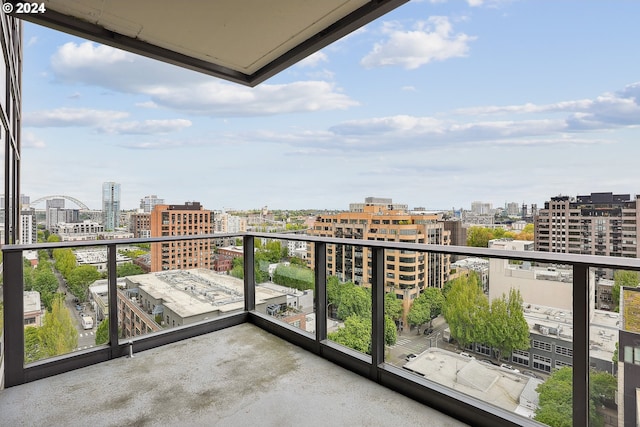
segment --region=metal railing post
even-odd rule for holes
[[[4,379],[6,388],[24,383],[24,358],[25,354],[24,333],[23,266],[22,251],[11,251],[3,253],[3,287],[4,327],[5,331],[4,336],[4,358],[5,366]]]
[[[371,346],[372,366],[371,375],[373,379],[377,379],[377,369],[378,365],[384,362],[385,341],[384,290],[384,248],[372,248],[372,275],[371,279],[372,291],[372,329]]]
[[[244,283],[245,311],[251,311],[255,310],[255,264],[254,260],[255,256],[254,245],[254,236],[245,235],[243,237]]]
[[[315,287],[316,337],[316,341],[324,341],[327,337],[327,315],[328,305],[327,291],[326,254],[326,243],[322,242],[313,242],[315,259],[314,265],[315,279]]]
[[[117,249],[115,244],[108,244],[107,249],[108,286],[108,315],[107,319],[109,322],[108,335],[109,333],[109,345],[111,349],[111,357],[115,357],[114,355],[119,343],[118,330],[118,308],[117,285],[117,268],[116,261]]]
[[[589,299],[590,293],[589,268],[588,264],[573,264],[573,271],[573,384],[573,426],[589,426],[589,312],[590,308]]]

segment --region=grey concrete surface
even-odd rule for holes
[[[122,358],[0,391],[0,426],[250,426],[417,426],[456,427],[466,425],[441,413],[337,366],[249,324],[243,324],[235,327],[136,354],[131,358]]]

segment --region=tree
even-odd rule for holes
[[[445,304],[443,310],[443,314],[449,325],[451,335],[459,344],[462,347],[474,342],[485,342],[486,322],[488,318],[489,307],[487,298],[483,293],[479,282],[478,277],[475,273],[471,273],[468,277],[462,277],[455,279],[452,283],[451,288],[447,295]]]
[[[432,287],[426,287],[422,292],[418,298],[423,298],[429,303],[430,309],[430,321],[441,314],[445,303],[445,298],[442,291],[438,288]]]
[[[384,306],[385,316],[388,316],[394,324],[396,320],[400,319],[403,311],[402,302],[399,300],[394,292],[390,292],[385,294]]]
[[[74,325],[70,314],[64,303],[64,298],[60,295],[54,298],[51,311],[46,312],[42,328],[37,328],[39,348],[35,353],[40,357],[50,357],[71,352],[77,347],[78,333]]]
[[[493,235],[490,229],[484,227],[475,226],[468,228],[467,237],[467,246],[480,247],[488,247],[488,241],[492,239]]]
[[[289,266],[280,264],[274,271],[272,279],[273,282],[284,286],[291,287],[301,290],[314,289],[314,285],[315,279],[313,271],[306,267],[290,265]]]
[[[329,333],[328,338],[337,343],[363,353],[370,354],[371,352],[370,346],[371,344],[371,321],[365,317],[354,315],[348,317],[345,321],[344,327],[339,328],[337,331]]]
[[[633,271],[621,270],[617,270],[614,274],[614,284],[612,288],[612,298],[616,313],[619,309],[620,293],[622,287],[637,287],[639,282],[639,277],[638,272]]]
[[[68,287],[72,294],[83,302],[86,298],[89,285],[102,277],[95,267],[88,265],[84,265],[78,267],[71,271],[68,278]]]
[[[395,345],[397,341],[397,328],[394,319],[386,315],[385,314],[384,331],[384,337],[386,345]]]
[[[55,268],[64,276],[62,277],[68,278],[71,271],[75,268],[77,263],[76,258],[71,249],[65,249],[53,249],[53,257],[55,261]]]
[[[515,350],[524,350],[529,348],[529,328],[524,316],[522,306],[522,299],[519,291],[512,288],[509,293],[508,297],[503,294],[501,298],[497,298],[492,301],[489,314],[488,321],[484,323],[486,328],[486,339],[481,341],[495,349],[498,360],[504,355],[509,355]]]
[[[419,326],[431,320],[431,307],[429,302],[425,298],[417,297],[413,302],[411,306],[407,315],[407,320],[409,324],[418,327],[418,334],[419,332]]]
[[[131,263],[127,263],[117,266],[117,277],[123,277],[141,274],[144,274],[144,270],[139,266],[135,264]]]
[[[97,345],[105,344],[109,342],[109,323],[108,318],[102,321],[98,326],[96,330],[95,343]]]
[[[538,386],[536,390],[539,394],[539,404],[534,419],[553,427],[573,427],[572,412],[572,377],[573,373],[571,367],[564,367],[551,374],[548,380]],[[605,403],[613,400],[617,391],[617,379],[613,375],[600,371],[590,371],[589,376],[590,381],[589,400],[589,425],[598,427],[604,425],[603,417],[596,409]]]
[[[356,285],[351,282],[347,282],[342,287],[340,294],[340,302],[337,311],[337,317],[340,319],[346,319],[353,315],[364,317],[371,317],[371,298],[370,291],[362,287]]]

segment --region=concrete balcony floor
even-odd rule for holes
[[[0,425],[13,426],[233,426],[261,425],[266,426],[410,426],[421,425],[455,427],[466,425],[439,412],[322,359],[251,324],[237,326],[135,354],[133,358],[121,358],[0,391]]]

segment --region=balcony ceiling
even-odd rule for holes
[[[46,0],[45,4],[47,11],[41,14],[19,14],[20,18],[84,38],[245,85],[254,86],[337,40],[399,6],[409,0],[242,0],[192,1],[188,2],[160,0]]]

